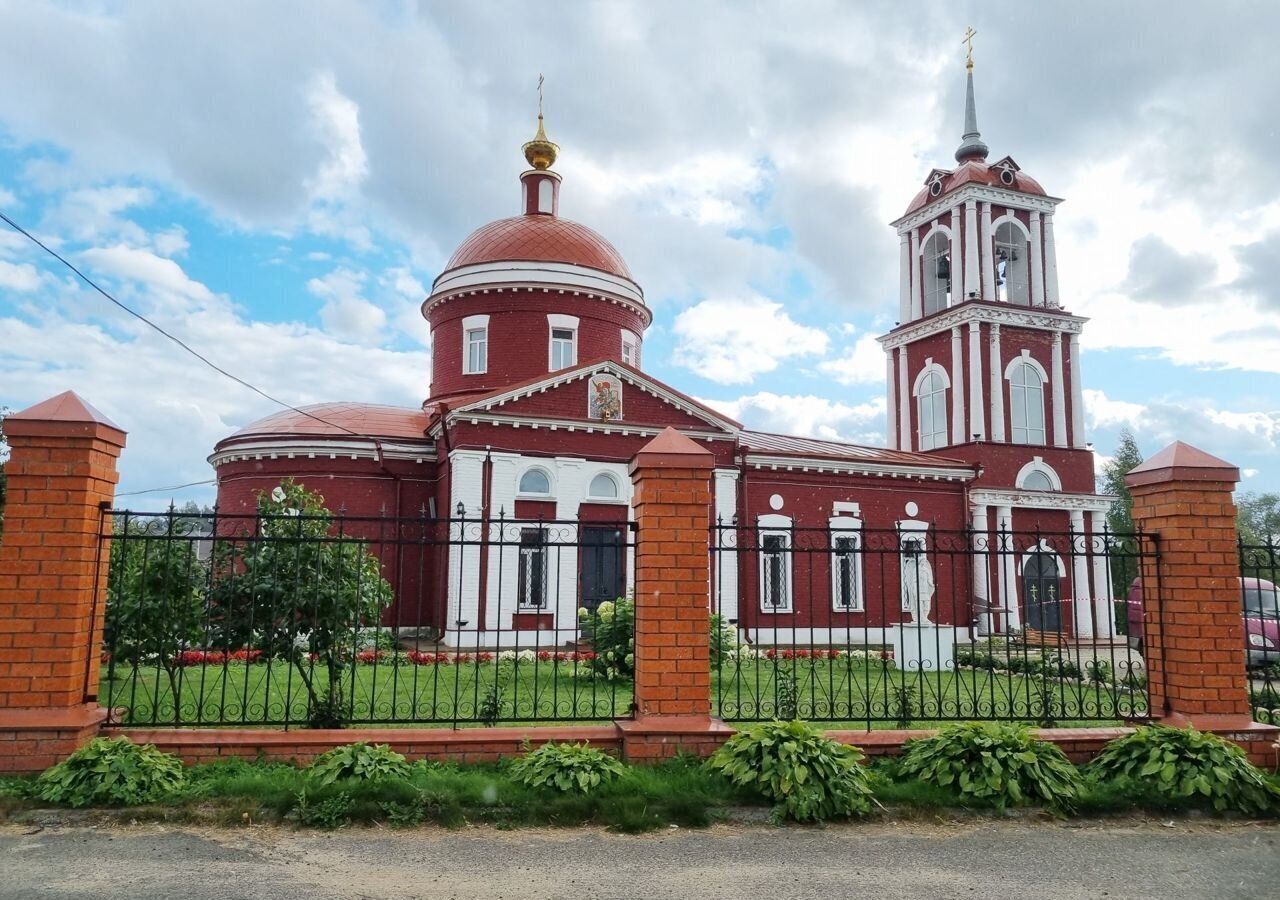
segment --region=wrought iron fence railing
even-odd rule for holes
[[[633,609],[626,596],[634,543],[628,523],[478,517],[430,518],[356,517],[284,505],[278,513],[255,515],[105,512],[100,544],[109,555],[98,698],[114,724],[174,726],[336,726],[348,724],[474,723],[613,719],[630,715]]]
[[[1271,724],[1280,724],[1280,587],[1280,539],[1274,536],[1252,539],[1241,539],[1239,545],[1241,572],[1239,585],[1245,647],[1246,670],[1251,705],[1255,721]]]
[[[1157,545],[1153,537],[1141,534],[940,530],[917,522],[886,531],[866,529],[854,517],[835,515],[827,528],[793,528],[781,517],[765,517],[753,527],[718,523],[711,528],[713,713],[729,721],[792,717],[873,726],[878,723],[917,724],[949,720],[991,719],[1051,723],[1144,719],[1150,714],[1141,635],[1160,631],[1143,626],[1144,616],[1159,622],[1160,600]],[[1140,575],[1148,589],[1136,609],[1126,602],[1129,586]]]

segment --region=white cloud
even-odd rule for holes
[[[712,299],[702,301],[684,310],[675,318],[674,331],[679,340],[675,353],[676,362],[711,380],[725,384],[748,383],[760,374],[773,371],[784,360],[821,354],[827,349],[828,337],[823,331],[796,323],[783,309],[782,305],[757,296],[740,299]]]
[[[326,301],[319,314],[326,330],[338,337],[355,343],[366,343],[378,339],[387,323],[386,311],[361,296],[366,277],[363,273],[344,268],[339,268],[320,278],[313,278],[307,282],[307,289],[314,295]]]
[[[886,374],[885,352],[874,336],[867,335],[858,339],[850,350],[840,357],[824,361],[818,365],[819,370],[833,376],[838,383],[844,385],[883,384]]]
[[[10,209],[18,205],[17,198],[10,190],[0,187],[0,207],[4,207]]]
[[[34,266],[30,264],[15,264],[0,260],[0,288],[24,292],[35,291],[40,285],[40,278]]]
[[[885,401],[881,398],[858,404],[848,404],[813,395],[781,395],[770,392],[761,392],[731,400],[707,400],[703,402],[756,430],[845,441],[873,446],[883,446]]]
[[[363,182],[368,175],[368,158],[362,143],[359,116],[359,105],[339,91],[332,72],[323,72],[313,77],[307,89],[307,102],[313,117],[313,125],[327,155],[310,181],[316,197],[326,199],[339,199]]]
[[[1243,455],[1280,458],[1280,411],[1245,411],[1220,409],[1217,404],[1206,400],[1184,400],[1174,401],[1158,398],[1145,403],[1114,400],[1101,391],[1085,390],[1084,396],[1090,427],[1102,429],[1125,427],[1131,430],[1145,455],[1150,455],[1176,440],[1184,441],[1230,461]]]

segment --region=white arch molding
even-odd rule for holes
[[[1049,555],[1053,559],[1059,578],[1067,578],[1067,571],[1060,555],[1048,544],[1046,539],[1042,538],[1038,544],[1034,545],[1026,550],[1019,561],[1018,567],[1019,575],[1024,573],[1033,556],[1042,554]]]
[[[1046,386],[1052,383],[1047,372],[1041,364],[1031,356],[1028,349],[1022,349],[1019,355],[1014,357],[1005,368],[1004,373],[1005,380],[1011,380],[1018,366],[1025,364],[1030,366],[1038,375],[1041,380],[1042,386]]]
[[[1036,456],[1019,470],[1015,482],[1016,487],[1023,488],[1026,478],[1033,473],[1042,473],[1049,479],[1053,486],[1053,491],[1062,491],[1061,479],[1053,468],[1043,461],[1042,457]]]
[[[950,390],[951,382],[947,372],[942,366],[934,362],[932,358],[927,358],[924,365],[917,375],[913,383],[912,396],[919,396],[921,387],[926,377],[931,373],[939,377],[944,388]]]

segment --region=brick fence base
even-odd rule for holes
[[[59,762],[98,734],[101,725],[108,712],[94,704],[62,709],[38,709],[0,710],[0,774],[37,773]]]

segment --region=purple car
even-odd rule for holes
[[[1249,668],[1261,668],[1280,663],[1280,588],[1270,581],[1258,578],[1241,578],[1240,587],[1243,598],[1243,612],[1248,663]],[[1143,643],[1143,596],[1141,579],[1134,579],[1126,599],[1129,643],[1141,652]]]

